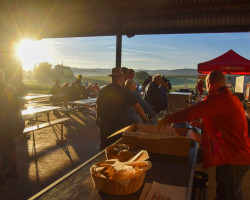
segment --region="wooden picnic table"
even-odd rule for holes
[[[50,111],[52,111],[62,108],[58,106],[38,106],[36,107],[29,107],[26,109],[21,111],[22,115],[24,118],[24,119],[28,117],[33,115],[34,116],[36,117],[36,122],[37,120],[38,113],[39,114],[45,113],[47,116],[48,121],[50,121],[49,114]]]
[[[133,194],[120,196],[114,196],[102,193],[97,191],[92,180],[90,172],[90,167],[95,163],[106,159],[104,150],[94,156],[90,159],[79,166],[58,180],[53,183],[49,186],[29,199],[58,200],[70,199],[72,200],[76,199],[95,200],[137,200],[139,199],[144,186],[144,184],[138,191]],[[151,183],[154,181],[164,184],[185,187],[187,188],[186,192],[186,196],[185,200],[190,200],[191,198],[193,181],[198,147],[198,144],[192,141],[190,146],[189,155],[188,157],[171,156],[160,154],[150,155],[150,159],[149,159],[152,163],[152,167],[146,174],[145,178],[144,183]]]
[[[20,99],[25,100],[37,100],[38,99],[51,97],[54,95],[51,94],[47,94],[43,95],[29,95],[20,97]]]
[[[97,98],[88,98],[90,99],[86,99],[73,101],[68,102],[68,104],[71,104],[88,106],[92,104],[96,103]]]

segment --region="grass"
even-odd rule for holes
[[[24,83],[28,91],[28,93],[34,93],[45,94],[49,93],[50,90],[53,84],[53,83],[44,84],[37,82],[39,81],[33,80],[24,80]]]
[[[27,89],[29,93],[39,93],[44,94],[48,93],[50,89],[54,83],[52,82],[45,83],[41,83],[35,80],[24,80],[24,84],[25,84]],[[102,86],[107,84],[110,83],[111,79],[110,77],[106,76],[85,76],[82,81],[85,86],[86,81],[87,82],[89,83],[93,83],[97,82],[99,86]],[[185,77],[183,76],[166,76],[167,79],[169,79],[172,85],[172,91],[174,91],[181,88],[185,88]],[[188,88],[190,89],[194,89],[197,81],[197,76],[187,76],[186,79]],[[74,82],[74,80],[70,81],[73,82]]]

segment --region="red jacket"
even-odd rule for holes
[[[202,137],[203,164],[204,168],[208,167],[226,164],[243,165],[250,165],[250,139],[248,135],[248,126],[244,109],[239,99],[226,88],[221,88],[216,94],[208,95],[204,101],[200,102],[193,106],[181,111],[171,114],[168,122],[180,123],[186,121],[190,121],[201,118],[204,127]]]

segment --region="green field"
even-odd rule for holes
[[[40,93],[44,94],[48,93],[53,84],[53,82],[43,83],[39,83],[38,81],[34,80],[24,80],[24,84],[25,84],[29,93]],[[102,86],[107,84],[110,83],[111,79],[110,77],[106,76],[85,76],[82,81],[84,85],[87,81],[89,83],[93,83],[97,82],[99,86]],[[183,76],[166,76],[167,79],[169,79],[172,85],[172,91],[174,91],[181,88],[185,88],[185,77]],[[194,89],[197,81],[197,76],[186,76],[187,84],[188,88],[190,89]]]

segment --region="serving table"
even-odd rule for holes
[[[78,199],[91,200],[137,200],[139,199],[144,186],[144,183],[140,190],[133,194],[120,196],[114,196],[106,194],[99,192],[95,187],[91,177],[90,171],[90,167],[95,163],[106,159],[104,150],[96,155],[73,170],[49,186],[29,199],[59,200],[68,199],[74,200]],[[191,143],[188,157],[171,156],[160,154],[150,154],[150,159],[148,160],[152,162],[152,167],[146,174],[144,182],[151,183],[154,181],[164,184],[179,186],[187,188],[186,196],[186,200],[191,200],[192,187],[198,147],[198,144],[191,140]]]

